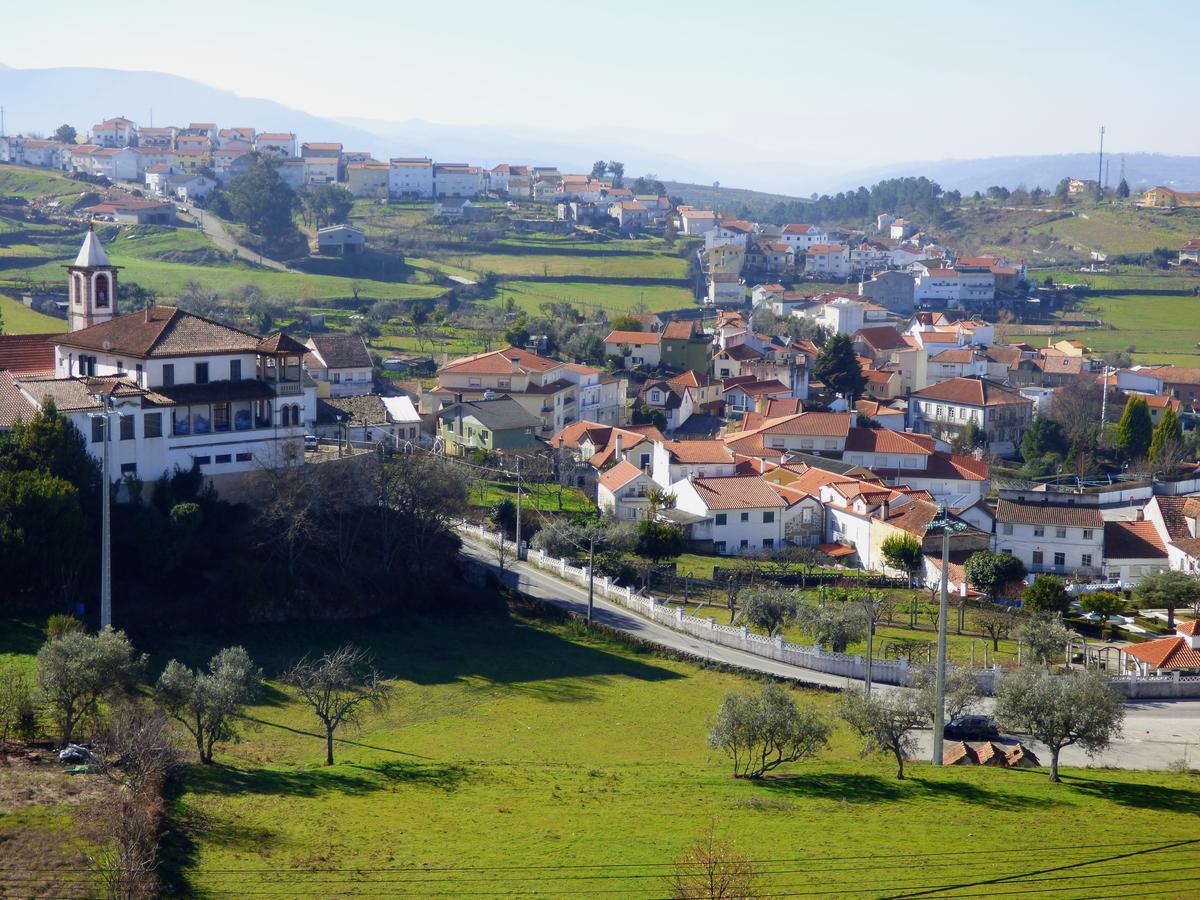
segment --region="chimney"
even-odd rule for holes
[[[149,324],[152,320],[153,301],[147,301],[144,311],[145,322]]]
[[[515,356],[510,358],[511,368],[512,374],[517,374],[519,371],[519,360]]]
[[[885,497],[882,503],[881,512],[882,520],[886,521],[888,519],[890,510],[890,505],[889,500]]]
[[[615,437],[615,452],[614,456],[618,460],[622,458],[623,440],[622,434],[618,432]]]

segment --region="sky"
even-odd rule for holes
[[[20,3],[5,10],[0,62],[18,68],[76,65],[163,71],[330,117],[498,126],[570,134],[608,134],[655,150],[709,161],[715,170],[733,161],[817,173],[863,169],[895,162],[1092,150],[1099,123],[1107,127],[1107,150],[1191,154],[1200,146],[1200,116],[1187,114],[1195,75],[1192,2],[1137,2],[888,3],[862,0],[852,3],[678,0],[455,0],[341,5],[325,0],[208,0],[200,5],[151,0],[110,0],[106,3],[59,0],[53,3]]]

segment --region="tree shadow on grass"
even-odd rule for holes
[[[913,774],[902,780],[864,773],[806,773],[765,779],[759,784],[774,793],[798,799],[806,797],[842,802],[859,803],[897,802],[918,800],[953,801],[982,806],[995,810],[1015,811],[1034,806],[1042,808],[1057,801],[993,790],[965,778],[952,780],[928,779]]]
[[[220,765],[193,767],[186,776],[185,785],[189,791],[198,794],[227,795],[286,795],[292,797],[313,798],[335,793],[349,795],[362,795],[381,789],[383,783],[380,778],[351,773],[335,766],[300,770],[282,770],[259,768],[242,768]]]
[[[1103,800],[1125,806],[1175,813],[1185,813],[1195,816],[1200,815],[1200,791],[1149,784],[1124,782],[1063,774],[1063,785],[1081,793]]]
[[[23,618],[5,618],[0,621],[0,654],[35,655],[46,639],[46,635],[43,628],[29,619]]]
[[[599,676],[620,676],[646,681],[661,681],[684,677],[679,673],[653,663],[653,658],[637,659],[598,642],[589,644],[576,642],[552,630],[531,625],[509,616],[479,614],[470,616],[385,616],[353,621],[301,622],[221,629],[179,636],[137,635],[138,646],[151,652],[151,681],[173,656],[192,666],[205,664],[221,647],[243,645],[270,678],[278,677],[304,655],[314,656],[350,642],[369,649],[383,675],[424,685],[447,684],[473,677],[510,685]]]
[[[389,760],[374,766],[351,764],[351,767],[380,775],[394,787],[406,784],[436,787],[448,791],[453,791],[471,775],[466,767],[454,764],[423,763],[410,761]]]

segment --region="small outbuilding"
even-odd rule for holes
[[[322,228],[317,231],[317,248],[319,254],[343,256],[361,254],[365,248],[365,232],[361,229],[345,224],[340,224]]]

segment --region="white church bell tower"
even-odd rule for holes
[[[72,332],[111,320],[116,315],[117,293],[117,266],[112,265],[90,222],[88,230],[73,265],[67,266],[69,282],[69,330]]]

